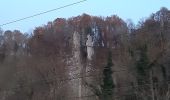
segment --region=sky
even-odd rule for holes
[[[124,20],[130,19],[135,23],[137,23],[140,19],[149,17],[150,14],[154,13],[159,10],[160,10],[161,7],[165,7],[169,9],[170,11],[170,0],[87,0],[87,1],[65,8],[48,13],[28,19],[14,23],[6,25],[1,27],[4,31],[7,30],[19,30],[22,32],[30,32],[36,27],[44,25],[48,22],[51,21],[55,20],[57,18],[67,18],[75,16],[81,15],[85,13],[95,16],[104,16],[104,17],[113,15],[117,15]],[[75,2],[82,1],[80,0],[1,0],[0,3],[0,25],[12,21],[22,18],[26,17],[39,13],[70,4]]]

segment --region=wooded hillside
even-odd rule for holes
[[[139,22],[138,25],[134,25],[131,20],[125,21],[115,15],[107,17],[92,16],[87,14],[83,14],[79,16],[73,17],[67,19],[63,18],[59,18],[43,26],[37,27],[34,30],[32,34],[22,33],[18,30],[11,31],[9,30],[3,31],[1,28],[0,35],[0,100],[169,100],[170,98],[170,52],[170,10],[164,7],[152,14],[147,18]]]

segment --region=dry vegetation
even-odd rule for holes
[[[13,31],[0,31],[0,100],[99,100],[106,100],[102,98],[99,98],[102,93],[101,85],[103,84],[103,70],[107,64],[108,52],[112,51],[112,60],[113,64],[112,69],[113,73],[112,75],[114,86],[112,96],[114,98],[108,100],[134,100],[170,100],[170,88],[169,84],[170,78],[170,57],[170,11],[165,8],[161,8],[161,10],[152,15],[144,21],[135,26],[132,22],[125,22],[117,16],[113,16],[104,18],[102,17],[92,16],[85,14],[67,19],[62,18],[58,18],[44,26],[36,27],[32,34],[24,34],[17,30]],[[93,37],[94,49],[93,61],[89,61],[87,58],[87,52],[85,43],[88,34]],[[75,52],[73,34],[74,32],[78,32],[80,39],[79,43],[80,59],[76,62],[73,57]],[[80,78],[82,81],[82,97],[78,96]],[[81,65],[77,67],[78,62]]]

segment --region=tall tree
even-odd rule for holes
[[[147,50],[147,46],[146,45],[142,47],[141,47],[139,51],[139,58],[137,62],[137,66],[136,64],[137,68],[137,71],[140,76],[145,76],[146,74],[145,69],[146,71],[146,67],[148,64]],[[139,79],[138,82],[140,84],[142,80]],[[142,77],[142,79],[143,79],[143,78]]]
[[[112,67],[113,66],[112,59],[112,55],[110,50],[109,52],[107,64],[104,68],[103,73],[103,77],[104,75],[103,80],[103,85],[101,85],[101,89],[103,97],[103,100],[113,100],[113,91],[115,86],[113,81],[112,74],[113,74]]]

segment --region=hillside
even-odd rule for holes
[[[170,76],[170,23],[170,10],[164,7],[152,14],[146,19],[138,23],[138,25],[134,25],[131,21],[126,22],[116,15],[105,17],[92,16],[87,14],[83,14],[79,16],[73,17],[67,19],[63,18],[58,18],[52,22],[48,22],[46,25],[35,28],[32,34],[21,33],[19,30],[9,31],[11,30],[0,31],[0,100],[170,100],[170,88],[169,84]]]

